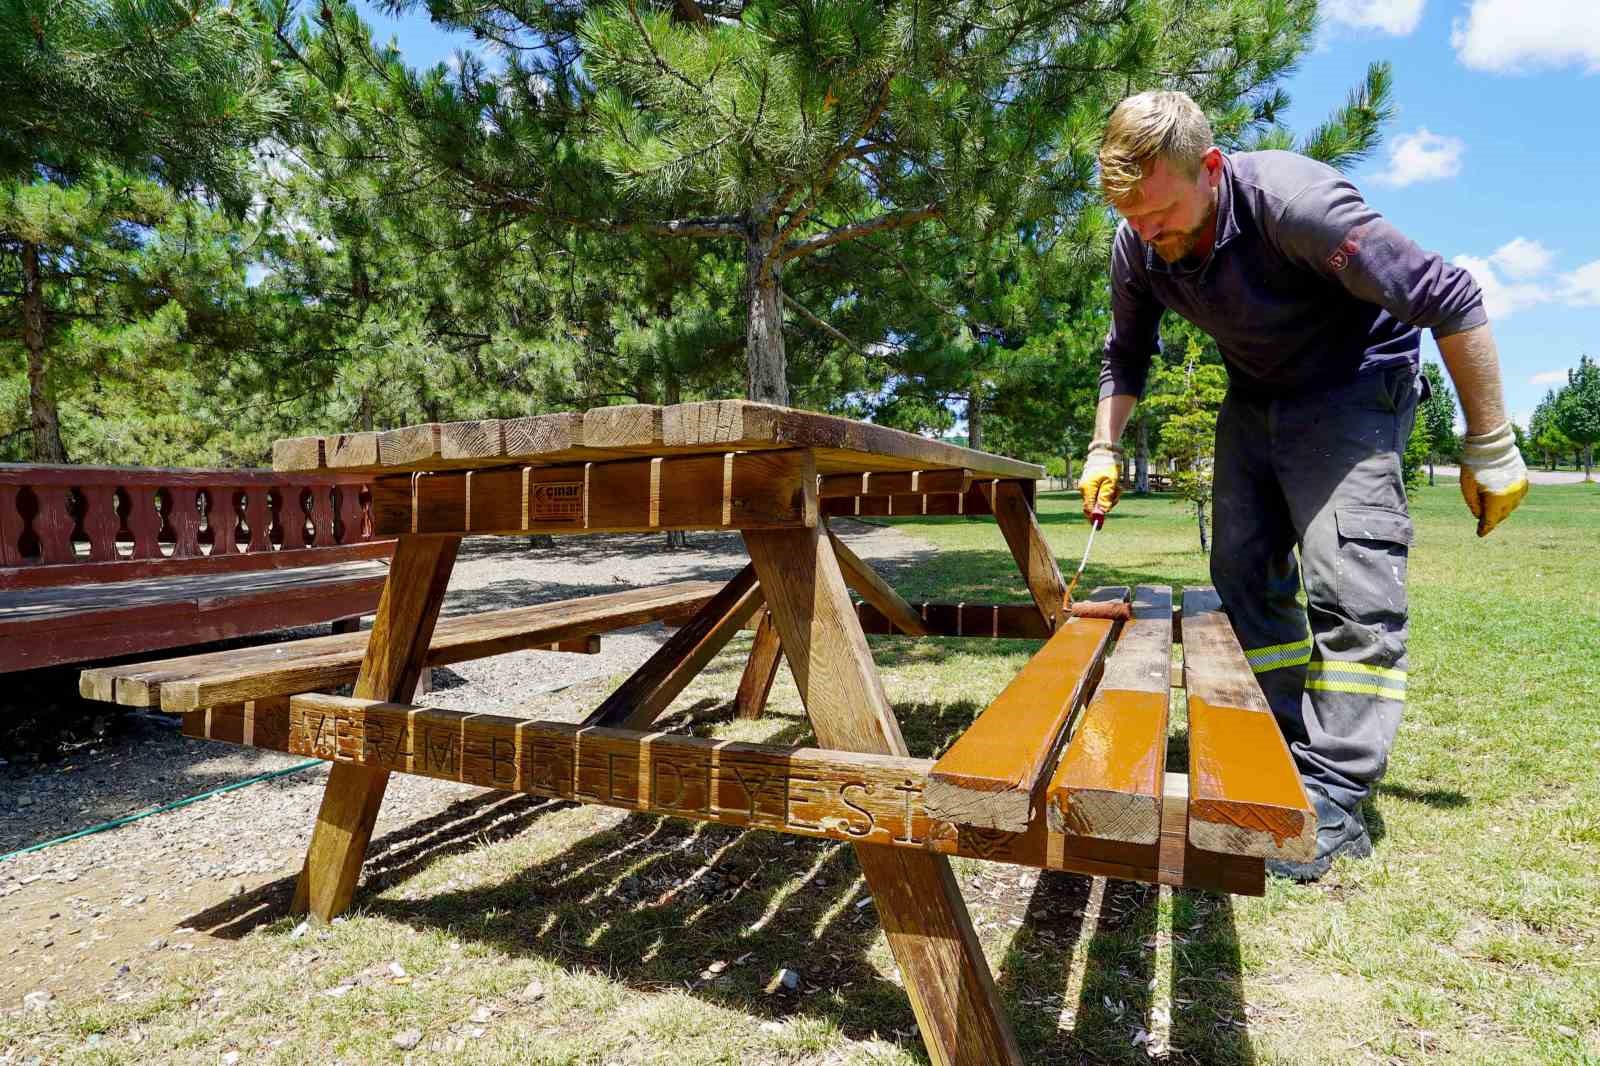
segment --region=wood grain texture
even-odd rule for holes
[[[505,457],[510,460],[541,457],[548,454],[565,452],[579,446],[582,439],[583,416],[575,412],[562,412],[507,420],[501,423]]]
[[[900,970],[931,1059],[939,1064],[1016,1064],[1022,1060],[947,859],[934,854],[858,844],[855,850]],[[830,748],[900,756],[908,754],[852,607],[829,540],[815,530],[746,532],[745,538],[797,686],[820,743]]]
[[[651,725],[762,604],[762,595],[753,566],[748,564],[689,621],[664,642],[632,675],[585,720],[585,725],[643,729]]]
[[[80,691],[89,698],[178,712],[260,698],[333,688],[355,681],[368,645],[369,633],[357,632],[163,660],[90,669],[80,674]],[[682,612],[700,610],[723,586],[718,582],[691,581],[441,619],[435,626],[427,655],[428,667],[577,641],[588,651],[588,637],[653,621],[680,621]]]
[[[358,699],[409,701],[416,688],[459,546],[460,537],[409,537],[400,539],[353,692]],[[344,911],[352,899],[388,779],[388,770],[336,763],[330,774],[291,909],[295,914],[308,911],[326,922]]]
[[[1189,726],[1189,838],[1196,847],[1211,851],[1302,860],[1314,855],[1317,820],[1282,734],[1242,651],[1213,588],[1189,588],[1183,594],[1184,664]]]
[[[379,458],[378,433],[369,431],[335,434],[325,438],[323,450],[325,463],[330,469],[363,470],[374,470],[381,469]],[[274,455],[275,469],[282,470],[287,468],[276,467],[276,455]]]
[[[797,447],[816,450],[822,472],[833,473],[855,470],[967,470],[977,477],[1035,479],[1044,475],[1040,466],[946,444],[902,431],[823,414],[741,401],[711,401],[670,406],[629,405],[479,423],[475,433],[492,434],[496,422],[508,458],[537,456],[551,461],[616,458],[627,455],[665,455],[701,451],[756,450]],[[385,432],[397,435],[379,458],[378,434],[336,434],[323,436],[322,461],[331,467],[380,469],[384,466],[466,465],[478,460],[467,457],[424,456],[421,444],[435,431],[427,427],[405,427]],[[310,452],[304,445],[283,452],[285,464],[310,462]],[[302,470],[310,467],[284,465],[277,469]],[[496,459],[488,457],[481,464],[492,465]]]
[[[765,707],[781,661],[781,642],[769,611],[763,607],[759,615],[751,647],[735,698],[736,716],[742,719],[751,720],[759,718]]]
[[[468,460],[498,460],[506,455],[504,427],[509,423],[497,420],[482,421],[460,421],[441,424],[439,432],[439,457],[445,461]]]
[[[1060,625],[1066,610],[1066,587],[1052,551],[1038,526],[1030,498],[1019,483],[1011,481],[980,483],[980,488],[989,495],[997,523],[1026,582],[1031,596],[1052,632]]]
[[[272,462],[275,470],[294,471],[314,471],[326,465],[323,452],[323,438],[319,436],[304,436],[277,440],[272,444]]]
[[[426,423],[379,432],[377,444],[379,464],[386,467],[395,467],[428,463],[441,458],[441,426],[437,423]]]
[[[859,557],[830,529],[828,536],[847,583],[852,588],[894,625],[901,632],[915,636],[929,635],[929,629],[918,613],[867,563]]]
[[[1161,833],[1171,659],[1171,588],[1166,586],[1139,586],[1132,597],[1133,619],[1124,624],[1094,695],[1078,723],[1047,791],[1047,806],[1052,830],[1083,836],[1145,844],[1156,843]]]
[[[935,816],[956,824],[1016,832],[1023,831],[1044,808],[1044,790],[1072,716],[1089,697],[1117,623],[1099,619],[1072,618],[1063,624],[998,696],[956,740],[937,763],[930,778],[927,802]],[[1126,598],[1126,588],[1096,590],[1103,600]]]

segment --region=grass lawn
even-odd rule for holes
[[[1388,775],[1367,809],[1378,852],[1311,887],[1272,882],[1264,899],[1236,899],[958,861],[955,868],[1029,1063],[1600,1063],[1600,488],[1541,485],[1504,528],[1479,542],[1453,483],[1442,483],[1415,501],[1418,536],[1411,563],[1412,657],[1408,708]],[[0,1062],[215,1063],[234,1050],[240,1062],[693,1063],[914,1063],[926,1061],[908,1004],[847,846],[488,794],[500,814],[495,833],[375,871],[344,922],[294,938],[292,920],[270,917],[216,953],[175,960],[126,1003],[85,999],[0,1019]],[[1020,668],[1036,645],[1018,641],[873,639],[888,690],[915,754],[938,753]],[[1085,584],[1206,583],[1191,516],[1172,498],[1128,499],[1098,539]],[[1026,596],[994,524],[958,518],[896,521],[940,550],[900,581],[909,599],[1022,601]],[[749,639],[742,636],[675,705],[674,720],[699,734],[794,744],[810,734],[785,673],[762,721],[732,721],[729,706]],[[1067,571],[1081,553],[1085,528],[1071,497],[1042,496],[1041,523]],[[798,994],[777,987],[783,966],[801,973]],[[396,1033],[421,1031],[411,1051],[396,1046]]]

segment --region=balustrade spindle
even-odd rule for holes
[[[271,509],[269,497],[269,489],[265,486],[250,486],[245,489],[245,514],[249,532],[247,552],[269,552],[273,550],[271,538]]]
[[[84,484],[76,490],[85,502],[85,511],[82,523],[89,545],[89,560],[95,562],[114,561],[120,557],[117,548],[117,535],[121,526],[121,520],[116,511],[116,486],[112,484]]]
[[[171,507],[166,516],[168,528],[173,535],[174,548],[172,554],[173,558],[187,558],[201,556],[199,537],[200,532],[199,489],[191,486],[176,485],[166,490]]]
[[[163,526],[163,517],[157,506],[159,491],[157,487],[136,485],[127,487],[128,510],[124,520],[133,542],[130,557],[134,559],[160,558],[163,554],[160,547],[160,536]]]
[[[307,515],[305,505],[310,491],[298,485],[289,485],[278,490],[280,501],[277,524],[281,534],[281,546],[283,550],[299,549],[306,546],[306,527]]]
[[[320,485],[312,488],[312,517],[314,533],[313,546],[332,546],[336,543],[334,535],[334,516],[332,495],[333,491],[332,486]]]
[[[26,527],[19,508],[19,486],[0,483],[0,566],[18,566],[23,562],[20,550],[22,535]]]
[[[76,554],[71,540],[76,521],[70,508],[68,497],[70,490],[67,486],[43,485],[34,487],[34,494],[38,502],[38,510],[31,525],[39,543],[40,559],[44,564],[76,562]]]

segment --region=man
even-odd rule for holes
[[[1412,532],[1399,463],[1421,395],[1419,327],[1430,328],[1457,389],[1468,426],[1461,465],[1461,489],[1483,537],[1514,509],[1528,490],[1526,474],[1504,409],[1497,357],[1478,287],[1468,273],[1419,248],[1363,202],[1358,190],[1331,167],[1283,150],[1223,155],[1201,110],[1182,92],[1146,92],[1121,101],[1110,118],[1099,155],[1103,193],[1122,217],[1111,254],[1112,324],[1105,344],[1095,430],[1080,482],[1086,512],[1118,501],[1119,439],[1144,385],[1164,309],[1173,310],[1215,338],[1230,377],[1216,432],[1212,579],[1296,761],[1319,818],[1316,858],[1304,863],[1270,862],[1270,871],[1304,881],[1320,878],[1338,855],[1364,857],[1372,847],[1359,804],[1383,774],[1404,704],[1407,663],[1406,564]]]

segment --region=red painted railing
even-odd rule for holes
[[[359,475],[290,475],[254,470],[233,471],[0,464],[0,588],[127,580],[167,574],[256,570],[385,556],[393,541],[373,541],[369,484]]]

